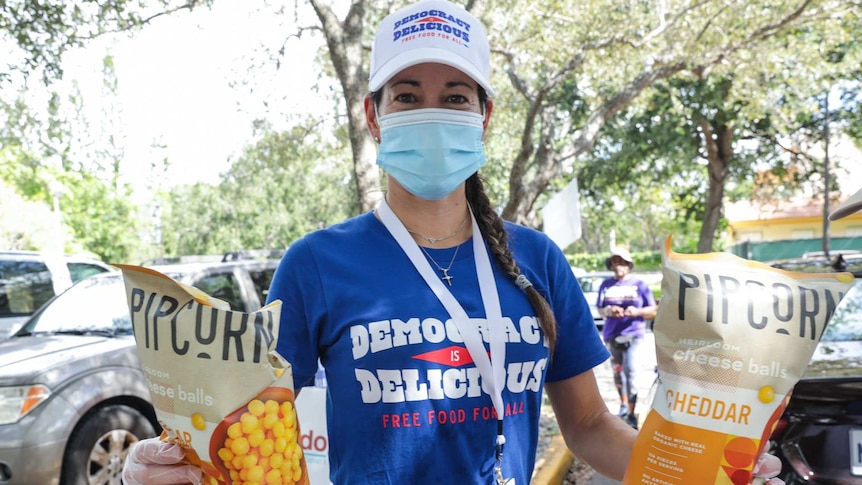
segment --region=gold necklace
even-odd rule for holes
[[[429,254],[425,248],[420,245],[419,247],[432,262],[443,274],[441,277],[451,288],[452,284],[451,280],[454,278],[448,273],[452,267],[454,263],[455,259],[460,248],[460,245],[456,246],[454,253],[448,267],[444,268],[439,265],[433,257]]]
[[[444,241],[452,238],[459,234],[463,229],[467,220],[466,214],[465,217],[460,224],[456,230],[452,233],[446,236],[440,237],[439,238],[427,236],[407,228],[408,232],[425,240],[430,244],[434,244],[435,242]]]

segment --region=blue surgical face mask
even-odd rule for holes
[[[381,141],[378,151],[377,164],[412,194],[426,200],[438,200],[450,194],[486,162],[482,141],[484,116],[477,113],[445,109],[418,109],[379,116]]]

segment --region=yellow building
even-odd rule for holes
[[[822,251],[823,247],[824,221],[823,199],[788,201],[770,204],[755,204],[748,202],[726,203],[724,209],[728,223],[727,236],[734,254],[760,261],[798,257],[808,252]],[[862,250],[862,212],[829,223],[830,243],[830,251],[849,250]],[[842,199],[830,203],[830,211],[837,207]]]

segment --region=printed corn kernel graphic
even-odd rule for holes
[[[299,443],[300,429],[291,393],[290,398],[267,396],[265,392],[225,419],[219,426],[221,430],[214,435],[211,444],[211,452],[214,469],[203,468],[208,475],[222,478],[225,483],[251,483],[263,485],[299,485],[308,483],[303,451]]]

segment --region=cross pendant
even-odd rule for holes
[[[452,282],[450,281],[454,278],[448,274],[448,268],[446,269],[441,269],[441,272],[442,270],[444,276],[440,277],[446,281],[449,286],[452,286]]]

